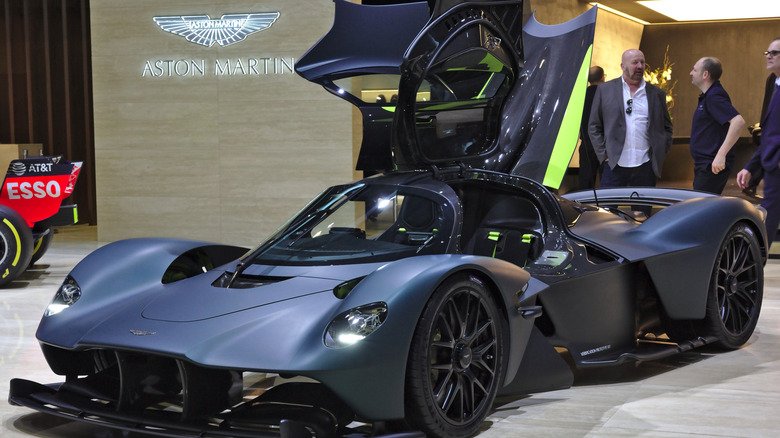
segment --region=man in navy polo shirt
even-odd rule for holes
[[[744,119],[733,106],[727,93],[719,81],[722,73],[722,67],[718,58],[704,57],[697,61],[690,73],[693,85],[703,91],[698,100],[698,105],[694,113],[691,130],[690,151],[694,161],[694,175],[693,188],[697,190],[721,194],[727,183],[733,166],[734,156],[732,149],[746,125]]]

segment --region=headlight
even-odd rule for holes
[[[387,314],[387,305],[384,303],[373,303],[368,305],[357,307],[341,314],[334,319],[329,325],[326,332],[324,340],[326,346],[332,348],[342,348],[353,344],[363,339],[379,327],[385,321]]]
[[[72,277],[68,276],[64,281],[56,293],[52,301],[45,312],[45,316],[52,316],[66,309],[76,302],[81,296],[81,291],[80,287]]]

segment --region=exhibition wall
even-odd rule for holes
[[[294,62],[331,27],[334,7],[332,0],[267,0],[262,2],[234,0],[91,0],[92,47],[98,222],[98,239],[104,241],[143,236],[163,236],[192,238],[246,245],[256,245],[326,186],[352,180],[352,106],[293,73]],[[217,20],[224,14],[280,13],[271,26],[231,45],[200,45],[162,29],[153,18],[205,15]]]
[[[66,202],[79,204],[80,222],[94,224],[96,220],[94,196],[95,181],[94,176],[93,147],[91,67],[89,9],[89,0],[1,0],[0,5],[0,107],[0,144],[19,144],[39,146],[22,146],[32,155],[63,155],[66,160],[84,162],[74,193]],[[6,168],[8,161],[0,164],[0,168]]]
[[[759,121],[766,78],[769,74],[766,69],[766,58],[763,53],[774,38],[780,37],[780,19],[717,23],[664,24],[645,27],[641,43],[642,48],[647,54],[647,61],[652,66],[660,66],[663,61],[663,55],[667,47],[669,60],[672,64],[673,78],[677,83],[674,89],[675,105],[672,111],[675,137],[689,137],[692,118],[701,91],[691,84],[690,72],[697,60],[706,56],[717,57],[724,67],[721,82],[728,93],[734,106],[743,116],[747,124],[751,125]],[[746,138],[749,134],[746,129],[741,135]]]

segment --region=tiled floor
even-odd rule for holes
[[[777,437],[780,432],[780,260],[771,260],[765,272],[766,283],[762,314],[755,334],[747,346],[737,351],[722,353],[700,350],[661,361],[583,374],[576,385],[570,389],[499,401],[485,425],[481,438],[512,437]],[[61,381],[47,367],[33,336],[42,312],[64,276],[88,252],[98,247],[94,228],[79,226],[64,229],[56,235],[51,249],[23,278],[0,292],[0,438],[36,437],[53,438],[141,438],[145,435],[123,433],[62,420],[23,408],[11,406],[6,402],[10,378],[21,377],[43,382]]]

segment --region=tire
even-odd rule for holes
[[[706,315],[697,331],[707,336],[714,336],[718,339],[717,346],[726,349],[736,349],[747,343],[757,324],[763,297],[763,265],[759,245],[753,230],[741,223],[732,228],[720,247],[713,269],[707,301]]]
[[[4,206],[0,206],[0,286],[5,285],[17,278],[29,265],[32,254],[32,236],[31,231],[27,224],[21,216],[13,210]]]
[[[429,436],[454,438],[470,436],[477,432],[492,406],[496,393],[504,374],[503,365],[506,338],[503,319],[491,294],[479,280],[470,275],[457,275],[447,280],[438,287],[427,304],[417,325],[412,342],[407,368],[406,387],[406,420],[411,426],[423,431]]]
[[[37,262],[46,252],[49,248],[53,239],[54,231],[52,227],[48,227],[43,235],[37,239],[35,239],[33,243],[33,247],[31,259],[29,265],[31,266]]]

